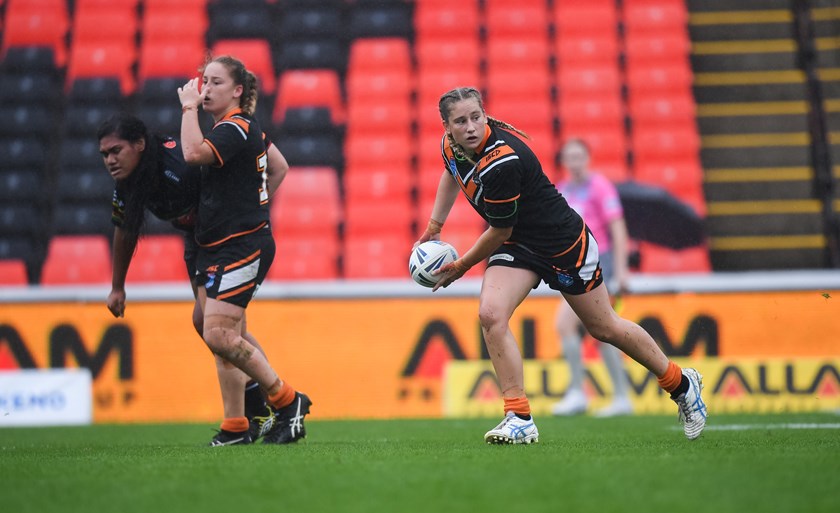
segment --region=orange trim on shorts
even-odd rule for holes
[[[219,301],[236,295],[255,286],[253,282],[223,294],[219,294],[215,299]]]
[[[586,226],[584,222],[581,233],[574,243],[566,250],[560,253],[551,256],[551,258],[554,258],[562,256],[570,252],[578,245],[581,240],[585,235],[586,231]]]
[[[267,225],[267,222],[263,222],[255,228],[250,230],[245,231],[230,235],[218,241],[212,243],[206,244],[198,244],[202,247],[212,247],[223,243],[231,239],[236,237],[253,233],[261,229]]]
[[[257,250],[255,253],[238,261],[228,265],[224,267],[224,271],[226,271],[239,267],[243,266],[252,261],[260,255],[261,250]]]

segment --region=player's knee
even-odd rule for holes
[[[508,320],[500,309],[491,304],[481,304],[479,308],[479,321],[483,330],[488,331],[502,328],[506,329]]]

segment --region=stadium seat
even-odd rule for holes
[[[336,169],[328,167],[306,167],[292,166],[288,171],[277,193],[272,202],[278,201],[282,203],[289,202],[314,203],[325,203],[338,205],[340,200],[340,192],[338,176]]]
[[[624,126],[625,107],[619,96],[594,99],[568,98],[561,96],[559,103],[559,112],[562,130],[575,132],[582,131],[590,131],[596,128],[618,129]]]
[[[652,94],[690,94],[693,81],[693,74],[688,61],[668,63],[660,65],[654,62],[649,63],[634,61],[628,62],[626,73],[626,78],[628,93],[631,98],[639,93]]]
[[[184,241],[182,235],[147,235],[139,239],[136,252],[130,264],[126,279],[126,283],[153,282],[183,282],[189,280],[184,259]]]
[[[711,271],[708,248],[704,246],[679,250],[675,250],[644,242],[639,242],[640,263],[639,272],[655,274],[666,273],[707,273]]]
[[[235,39],[217,40],[212,46],[212,52],[214,56],[229,54],[242,61],[248,69],[254,73],[258,80],[260,92],[272,94],[276,88],[276,79],[270,46],[266,39]]]
[[[288,70],[280,74],[272,120],[276,124],[282,124],[287,109],[293,107],[323,106],[329,108],[335,125],[343,124],[345,119],[344,103],[341,91],[341,84],[338,73],[331,69],[312,69],[310,70]]]
[[[28,276],[25,262],[21,259],[0,259],[0,286],[23,286],[28,284]]]
[[[695,128],[683,128],[679,129],[655,128],[650,129],[642,128],[635,128],[631,135],[631,141],[634,158],[638,165],[643,165],[650,161],[675,159],[697,158],[700,147],[700,138]]]
[[[486,57],[488,68],[501,67],[527,68],[548,69],[550,57],[550,51],[547,37],[537,37],[525,39],[514,37],[494,37],[488,39]]]
[[[413,108],[408,98],[402,99],[393,99],[386,102],[373,100],[348,101],[347,134],[354,136],[398,135],[407,137],[411,135],[410,113]]]
[[[313,132],[295,134],[287,133],[275,143],[291,166],[328,166],[336,168],[341,167],[343,160],[341,141],[337,134],[329,132],[318,133]]]
[[[593,34],[614,33],[618,26],[618,14],[615,1],[589,2],[554,2],[553,21],[557,37],[562,38],[586,36]]]
[[[32,170],[11,169],[0,171],[0,203],[9,204],[17,202],[30,203],[39,203],[43,198],[43,177],[39,170]]]
[[[72,24],[73,44],[88,43],[117,42],[134,45],[139,24],[135,6],[127,8],[119,8],[114,4],[107,4],[115,7],[104,9],[100,6],[89,6],[85,8],[78,4],[75,10]]]
[[[142,39],[141,45],[152,43],[188,43],[204,47],[205,41],[205,34],[209,23],[206,10],[202,8],[194,10],[183,9],[180,4],[175,8],[168,7],[162,8],[150,8],[147,4],[141,25]]]
[[[305,39],[294,39],[283,42],[277,59],[280,69],[290,70],[303,69],[328,69],[343,72],[346,66],[346,51],[343,41],[336,35],[331,36],[312,36]]]
[[[36,243],[31,234],[21,235],[7,234],[0,232],[0,259],[19,259],[31,263],[36,257],[38,249]]]
[[[300,5],[296,3],[289,3],[283,6],[282,18],[277,31],[283,40],[310,37],[314,35],[331,35],[341,32],[343,25],[341,11],[330,6],[322,5]]]
[[[18,202],[12,203],[11,202],[0,205],[0,234],[8,236],[31,236],[37,233],[41,233],[44,228],[41,221],[41,214],[40,210],[36,204],[31,204]]]
[[[357,169],[349,168],[345,170],[343,182],[345,196],[348,202],[367,201],[374,202],[396,200],[409,204],[411,200],[411,192],[414,184],[414,180],[409,168],[404,171],[395,169],[389,166],[383,166],[376,168],[367,168]]]
[[[80,78],[112,77],[120,79],[121,90],[124,96],[129,96],[134,92],[135,84],[132,68],[136,60],[137,51],[134,43],[127,43],[111,42],[109,43],[82,43],[74,44],[71,50],[66,79],[66,90],[70,91],[74,81]]]
[[[686,36],[670,34],[658,34],[654,33],[635,36],[629,34],[625,36],[623,50],[628,68],[644,63],[649,65],[654,63],[658,65],[688,65],[688,59],[691,49],[691,42]]]
[[[683,2],[629,2],[624,4],[622,15],[624,25],[628,35],[648,34],[669,34],[683,35],[687,38],[688,10]]]
[[[520,38],[527,39],[536,38],[541,39],[546,37],[550,21],[550,17],[544,1],[530,3],[526,2],[488,2],[484,10],[485,14],[484,23],[488,38],[491,39],[502,36],[513,38]]]
[[[274,26],[271,6],[265,2],[254,2],[246,4],[226,4],[214,1],[208,3],[209,23],[207,31],[207,39],[212,45],[219,40],[229,40],[254,38],[259,39],[269,39],[273,36]]]
[[[410,103],[414,83],[412,71],[399,69],[388,69],[359,71],[349,68],[345,83],[347,92],[348,110],[352,108],[354,102],[361,101],[370,102],[401,103]]]
[[[638,93],[631,98],[628,105],[629,114],[635,128],[641,126],[654,128],[658,127],[662,128],[675,126],[692,127],[696,125],[696,104],[688,92],[684,94],[667,96],[656,93],[643,95]]]
[[[198,76],[200,67],[204,64],[206,52],[204,45],[199,41],[192,41],[185,39],[170,41],[158,40],[144,41],[140,48],[140,56],[138,74],[138,80],[142,89],[144,82],[151,78],[179,77],[188,78]],[[170,93],[170,99],[173,91],[177,94],[177,89],[173,89]],[[184,85],[182,81],[178,86]]]
[[[43,150],[43,143],[37,138],[31,137],[8,137],[0,138],[0,153],[3,157],[0,160],[0,169],[16,169],[41,170],[45,167],[47,160],[47,156]]]
[[[21,46],[44,46],[53,49],[56,67],[62,67],[66,64],[67,56],[66,36],[69,29],[69,20],[66,2],[50,2],[50,6],[33,4],[24,2],[11,2],[6,9],[2,38],[3,55],[11,48]]]
[[[268,280],[290,281],[297,280],[334,280],[339,278],[338,261],[340,246],[339,237],[332,235],[318,235],[310,236],[304,235],[286,236],[281,229],[275,236],[277,243],[277,255],[267,275]]]
[[[634,163],[633,174],[634,180],[641,183],[655,185],[665,189],[692,207],[701,217],[706,215],[706,207],[703,195],[703,173],[699,156],[680,159],[651,160]]]
[[[69,203],[59,203],[54,207],[51,225],[53,233],[60,235],[109,235],[114,231],[111,222],[111,207],[110,202],[92,201],[93,202]]]
[[[341,207],[338,192],[337,178],[328,178],[322,174],[320,176],[292,178],[289,183],[290,174],[270,202],[270,210],[272,230],[274,234],[314,236],[337,236],[341,213]],[[315,185],[323,182],[331,185]],[[305,171],[297,171],[294,173],[305,173]],[[311,180],[312,185],[305,185]]]
[[[416,92],[418,113],[417,117],[421,132],[429,127],[440,128],[441,119],[438,110],[438,101],[443,94],[455,87],[462,86],[469,86],[481,88],[483,84],[477,62],[472,65],[449,70],[428,70],[420,69],[417,78]]]
[[[391,198],[375,202],[370,201],[363,198],[347,197],[345,202],[344,231],[345,238],[352,236],[373,236],[392,235],[404,237],[409,237],[412,232],[412,225],[414,221],[414,208],[412,202],[405,198]]]
[[[56,189],[54,197],[60,201],[84,201],[108,203],[113,196],[114,182],[100,162],[96,167],[75,169],[62,167],[57,178]]]
[[[570,37],[557,37],[554,50],[558,68],[562,69],[567,66],[584,64],[591,65],[601,64],[618,66],[619,42],[617,34],[613,33],[599,33],[587,35]]]
[[[348,59],[348,73],[362,73],[382,71],[401,72],[407,74],[412,70],[411,52],[409,42],[402,38],[392,37],[388,38],[369,38],[357,39],[350,43]]]
[[[456,38],[448,38],[442,39],[431,37],[418,37],[414,45],[414,51],[417,61],[420,79],[427,73],[432,72],[436,74],[455,74],[467,69],[471,75],[474,68],[476,76],[482,57],[481,45],[478,37]],[[459,66],[454,68],[450,66],[452,62],[459,62]],[[466,82],[471,84],[479,82],[477,80]]]
[[[528,110],[550,109],[552,86],[552,78],[547,64],[541,67],[533,66],[517,67],[496,65],[488,67],[486,75],[486,100],[489,105],[512,101],[521,103],[532,102],[532,107]]]
[[[472,35],[478,41],[478,32],[477,28],[481,25],[479,5],[478,0],[463,0],[456,2],[447,1],[441,2],[420,1],[415,3],[414,24],[415,32],[419,39],[428,37],[443,41],[452,39],[454,35],[462,32],[467,27],[477,27]]]
[[[56,66],[53,48],[46,46],[15,46],[5,49],[0,58],[0,76],[7,77],[35,76],[49,84],[57,79],[59,72]]]
[[[409,37],[412,33],[413,25],[411,7],[408,3],[398,2],[390,2],[382,4],[358,4],[350,9],[348,23],[346,30],[349,37],[355,39],[373,37]]]
[[[350,235],[345,238],[342,255],[343,265],[343,276],[347,279],[391,279],[408,277],[408,261],[414,238],[407,234],[399,235],[388,234],[375,237]]]
[[[345,166],[379,166],[383,162],[388,162],[393,166],[400,169],[410,166],[412,155],[404,149],[411,148],[412,138],[402,133],[391,133],[375,136],[348,134],[344,142]]]
[[[42,268],[41,285],[104,284],[111,282],[112,262],[108,240],[103,236],[55,236],[49,241],[47,255]]]
[[[54,129],[54,114],[51,109],[44,105],[35,103],[31,104],[17,102],[13,105],[0,105],[0,117],[4,122],[0,127],[0,136],[6,137],[23,136],[33,136],[38,137],[43,141],[49,139]]]
[[[297,107],[287,109],[284,121],[278,128],[281,137],[284,135],[305,134],[330,132],[335,133],[337,127],[333,124],[330,110],[325,107]]]
[[[556,83],[559,96],[568,98],[575,97],[587,97],[591,98],[609,96],[617,97],[621,94],[622,78],[618,66],[614,64],[603,64],[590,66],[584,63],[577,66],[571,65],[560,67],[556,74]]]

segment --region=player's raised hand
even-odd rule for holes
[[[199,91],[199,78],[191,78],[183,87],[177,89],[182,108],[197,108],[203,103],[204,97],[206,91]]]

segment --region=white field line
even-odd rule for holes
[[[840,423],[779,423],[777,424],[741,424],[719,425],[707,425],[704,431],[736,431],[759,430],[775,430],[786,429],[797,430],[808,429],[812,430],[819,429],[840,429]],[[671,429],[678,430],[682,430],[682,426],[675,426]]]

